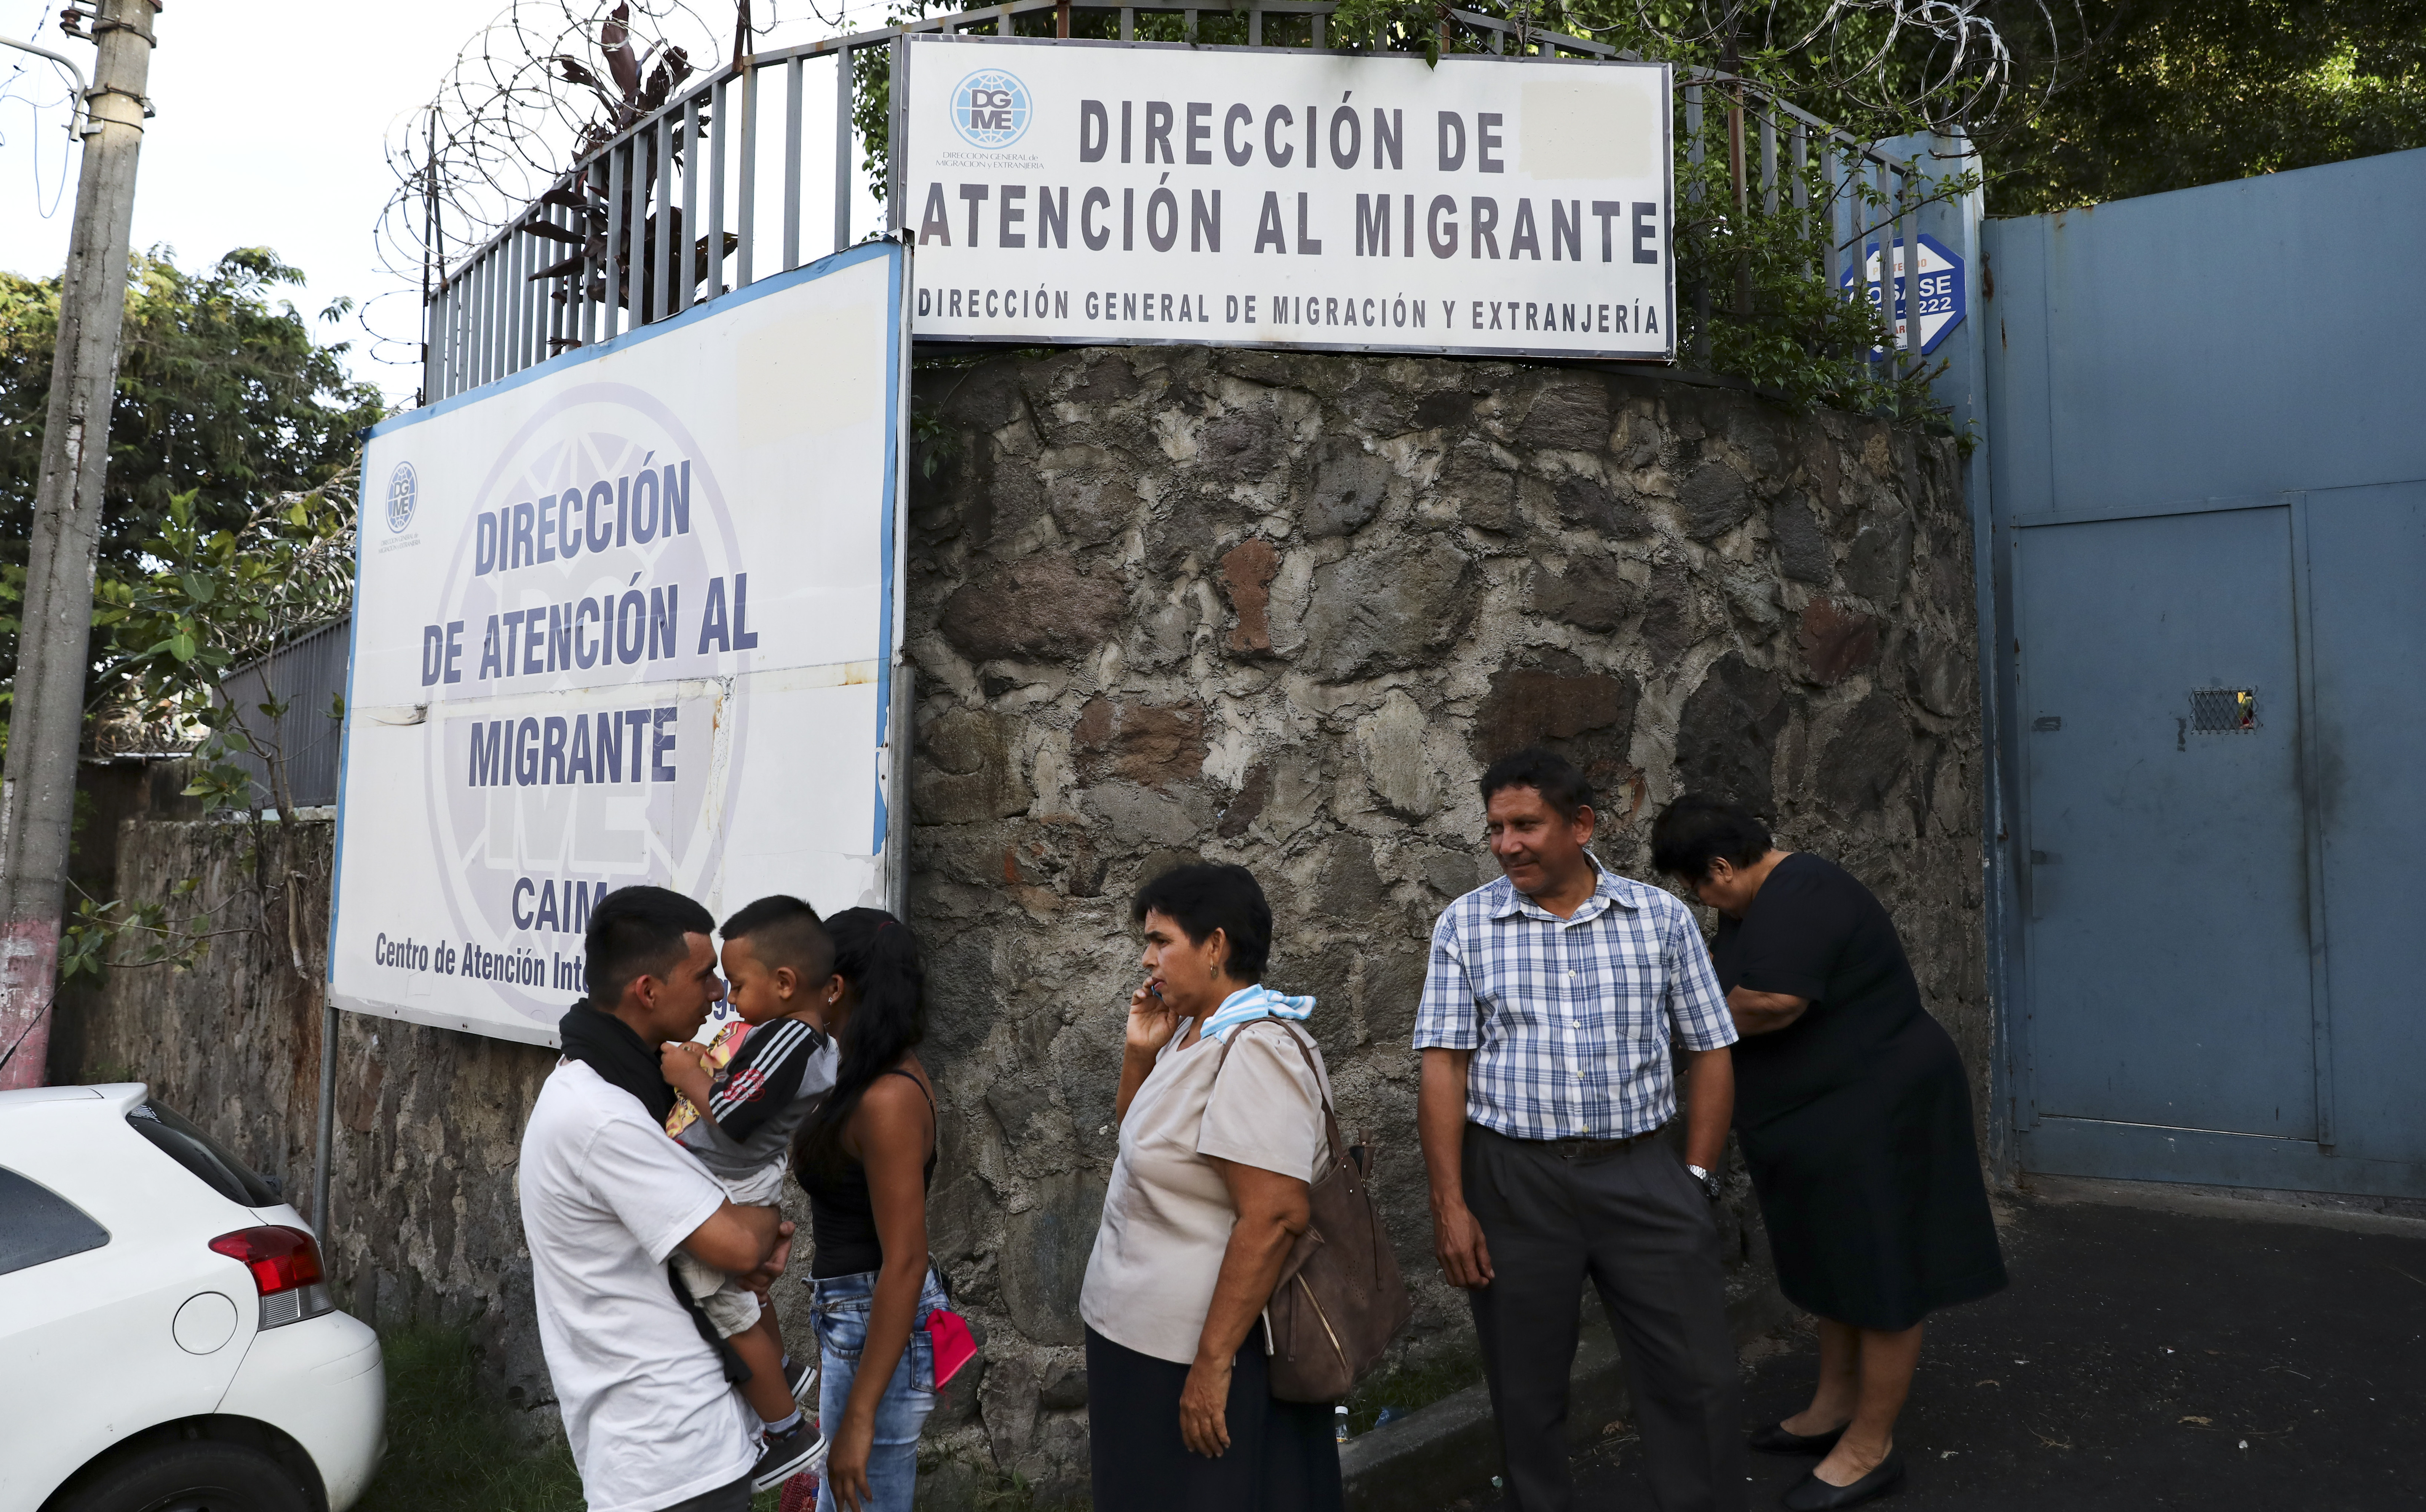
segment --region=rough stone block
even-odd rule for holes
[[[1684,705],[1676,733],[1677,790],[1731,798],[1764,815],[1775,814],[1772,766],[1777,739],[1792,712],[1785,687],[1774,674],[1754,667],[1739,652],[1730,652],[1712,666]]]
[[[1728,532],[1751,515],[1755,502],[1751,486],[1723,461],[1706,460],[1685,476],[1677,491],[1678,503],[1688,536],[1696,540],[1710,540]]]
[[[1519,443],[1531,449],[1598,453],[1607,445],[1611,426],[1608,389],[1593,379],[1577,377],[1549,382],[1540,390],[1515,435]]]
[[[1006,716],[958,707],[931,720],[918,732],[912,765],[912,811],[920,824],[961,824],[1009,817],[1027,812],[1034,796],[1010,748],[1018,725]]]
[[[1577,525],[1611,539],[1636,539],[1651,532],[1650,517],[1628,498],[1622,497],[1600,477],[1585,473],[1573,473],[1557,477],[1550,485],[1552,504],[1559,518],[1568,524]]]
[[[1877,658],[1880,639],[1880,622],[1867,614],[1842,609],[1826,599],[1816,599],[1807,605],[1799,619],[1798,647],[1808,679],[1822,685],[1834,685],[1854,672],[1869,666]]]
[[[1658,665],[1673,664],[1698,638],[1701,617],[1693,582],[1683,563],[1671,557],[1654,564],[1641,628],[1642,639]]]
[[[1119,353],[1102,353],[1086,365],[1083,377],[1063,393],[1065,399],[1071,403],[1091,405],[1108,404],[1131,397],[1140,392],[1140,385],[1127,362]]]
[[[1257,538],[1244,541],[1224,555],[1220,565],[1237,621],[1227,637],[1230,651],[1245,653],[1267,652],[1272,649],[1269,615],[1270,582],[1279,571],[1280,555],[1269,541]]]
[[[1893,609],[1900,600],[1910,559],[1912,537],[1910,520],[1901,517],[1865,524],[1856,535],[1848,553],[1844,570],[1845,582],[1853,592],[1884,609]]]
[[[1834,556],[1829,539],[1814,518],[1804,495],[1797,491],[1784,496],[1772,506],[1769,522],[1782,573],[1788,579],[1820,585],[1830,583],[1834,573]]]
[[[1646,589],[1623,576],[1615,560],[1601,555],[1582,555],[1572,559],[1563,574],[1538,570],[1532,583],[1532,605],[1535,612],[1594,632],[1613,631],[1642,610]]]
[[[1450,851],[1432,851],[1420,860],[1417,868],[1426,884],[1444,900],[1458,897],[1499,875],[1499,867],[1488,855]]]
[[[1046,1363],[1042,1373],[1038,1395],[1041,1404],[1048,1409],[1068,1410],[1087,1406],[1087,1373],[1083,1359],[1073,1356],[1058,1356]]]
[[[1323,680],[1343,681],[1415,665],[1455,643],[1464,631],[1476,606],[1473,561],[1449,542],[1435,537],[1359,553],[1318,571],[1304,617],[1301,666]]]
[[[1000,1258],[999,1282],[1006,1311],[1026,1338],[1044,1343],[1076,1344],[1083,1343],[1083,1327],[1078,1315],[1079,1292],[1100,1221],[1107,1183],[1090,1172],[1069,1171],[1047,1176],[1036,1182],[1034,1204],[1009,1219]],[[1024,1391],[1031,1408],[1036,1399],[1032,1375]]]
[[[1261,813],[1270,796],[1272,774],[1270,764],[1258,763],[1249,769],[1236,794],[1221,804],[1216,831],[1223,839],[1236,839],[1245,834]]]
[[[945,637],[969,660],[1074,658],[1090,652],[1114,635],[1128,613],[1125,596],[1116,584],[1083,574],[1070,558],[1055,554],[990,568],[951,592],[938,619]]]
[[[1227,414],[1205,424],[1198,433],[1196,463],[1208,480],[1220,485],[1252,484],[1267,476],[1287,458],[1290,440],[1278,413],[1267,405],[1253,410]]]
[[[1387,886],[1375,865],[1371,844],[1356,834],[1336,837],[1318,875],[1315,905],[1322,913],[1350,924],[1365,924],[1387,908]]]
[[[1913,694],[1924,709],[1944,718],[1977,712],[1979,692],[1972,669],[1970,650],[1925,628],[1916,631],[1910,645],[1910,682]]]
[[[1356,733],[1360,757],[1371,790],[1386,808],[1410,818],[1425,818],[1436,808],[1438,794],[1431,766],[1423,748],[1423,738],[1430,722],[1420,706],[1403,691],[1393,689],[1378,711],[1358,723]]]
[[[1092,782],[1112,775],[1164,791],[1200,777],[1206,755],[1205,710],[1193,704],[1157,705],[1138,700],[1096,697],[1084,707],[1073,731],[1072,748],[1080,775]]]
[[[1480,529],[1497,533],[1507,531],[1512,519],[1517,475],[1483,443],[1471,441],[1455,450],[1441,467],[1432,491],[1432,499],[1456,520]]]
[[[1570,652],[1553,649],[1541,651],[1531,662],[1505,662],[1491,677],[1490,692],[1474,719],[1471,751],[1479,766],[1532,745],[1541,745],[1573,761],[1606,799],[1634,772],[1627,761],[1641,686],[1631,674],[1609,674],[1590,669]]]
[[[1199,825],[1184,804],[1170,796],[1128,781],[1113,780],[1088,790],[1087,801],[1106,822],[1112,849],[1131,852],[1150,845],[1175,846],[1191,843],[1199,833]]]
[[[1385,495],[1392,470],[1385,458],[1367,451],[1352,437],[1334,436],[1325,439],[1317,458],[1313,483],[1302,513],[1302,527],[1309,539],[1351,534],[1375,517]]]
[[[1073,445],[1047,449],[1034,464],[1052,516],[1070,544],[1081,547],[1102,545],[1118,539],[1138,519],[1141,502],[1126,467],[1113,453],[1097,445]]]
[[[1424,430],[1464,426],[1471,422],[1479,395],[1471,392],[1456,389],[1444,389],[1424,395],[1414,409],[1413,422],[1415,428]]]
[[[1840,507],[1842,463],[1836,428],[1828,417],[1815,417],[1815,423],[1803,428],[1798,449],[1801,471],[1810,491],[1824,508],[1833,513]]]
[[[1817,784],[1821,797],[1843,814],[1857,815],[1877,810],[1911,763],[1913,745],[1911,732],[1900,706],[1892,696],[1880,689],[1868,695],[1849,713],[1821,755]]]

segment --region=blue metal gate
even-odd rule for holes
[[[2005,977],[2001,1117],[2023,1171],[2426,1198],[2426,1023],[2407,954],[2426,933],[2426,285],[2415,277],[2415,248],[2426,241],[2426,151],[1986,225],[1986,349],[1997,731],[2000,759],[2001,961]]]

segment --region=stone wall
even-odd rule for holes
[[[1796,418],[1739,392],[1512,364],[1292,356],[1167,347],[1011,358],[921,377],[917,400],[945,425],[914,511],[910,649],[921,673],[914,784],[914,922],[931,951],[934,1068],[946,1100],[945,1158],[934,1198],[934,1252],[993,1336],[976,1421],[947,1431],[1051,1498],[1079,1491],[1084,1441],[1076,1295],[1115,1144],[1111,1112],[1124,1001],[1138,975],[1126,902],[1139,883],[1177,860],[1237,861],[1264,880],[1280,924],[1269,981],[1321,1000],[1314,1019],[1347,1122],[1380,1139],[1388,1217],[1418,1303],[1403,1350],[1415,1365],[1471,1349],[1464,1301],[1436,1279],[1413,1118],[1417,1057],[1408,1048],[1431,922],[1448,900],[1492,876],[1473,782],[1493,757],[1537,740],[1574,757],[1602,794],[1601,857],[1642,876],[1651,817],[1681,790],[1720,790],[1776,814],[1783,842],[1833,856],[1869,882],[1896,914],[1930,999],[1986,1089],[1977,822],[1981,806],[1968,539],[1954,444],[1838,414]],[[1763,1259],[1739,1222],[1729,1239]]]
[[[1165,348],[1025,355],[919,375],[917,404],[943,423],[916,468],[907,612],[917,688],[911,920],[929,948],[943,1156],[930,1210],[934,1254],[988,1345],[931,1426],[930,1500],[953,1505],[1015,1477],[1041,1503],[1083,1497],[1086,1434],[1076,1296],[1115,1148],[1111,1116],[1124,1005],[1138,973],[1126,903],[1138,883],[1180,859],[1237,860],[1262,877],[1280,920],[1270,983],[1310,993],[1346,1123],[1379,1140],[1390,1226],[1418,1300],[1399,1365],[1438,1377],[1472,1351],[1464,1303],[1435,1279],[1413,1119],[1416,1058],[1408,1046],[1431,921],[1450,898],[1492,876],[1473,781],[1489,758],[1538,739],[1575,757],[1603,794],[1600,855],[1618,870],[1643,875],[1651,816],[1688,787],[1729,792],[1774,812],[1784,843],[1837,858],[1878,891],[1900,926],[1930,1004],[1962,1046],[1983,1107],[1990,1027],[1981,988],[1978,732],[1967,526],[1953,444],[1845,415],[1791,416],[1747,394],[1564,368]],[[342,1028],[334,1271],[364,1317],[451,1321],[476,1329],[499,1392],[526,1409],[548,1407],[513,1199],[512,1157],[547,1052],[348,1015]],[[191,975],[129,972],[78,1010],[57,1077],[131,1069],[299,1188],[307,1185],[319,1019],[308,997],[238,941]],[[141,896],[216,861],[224,832],[137,819],[121,831],[121,888]],[[1750,1308],[1768,1284],[1755,1218],[1739,1194],[1728,1215],[1737,1296]],[[804,1338],[804,1298],[785,1287],[781,1314]]]

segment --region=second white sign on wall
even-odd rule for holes
[[[1664,360],[1674,356],[1670,74],[1666,65],[1450,56],[1430,69],[1420,56],[921,35],[911,39],[893,137],[900,224],[917,235],[914,330],[920,339],[1022,343],[1162,343]]]

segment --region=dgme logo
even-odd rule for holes
[[[988,69],[971,73],[957,86],[950,100],[952,121],[961,137],[975,147],[995,151],[1016,142],[1027,129],[1032,115],[1030,95],[1017,76],[1000,70]]]
[[[417,475],[408,460],[397,464],[389,480],[386,502],[386,518],[391,533],[401,533],[410,525],[417,505]]]

